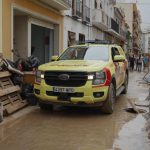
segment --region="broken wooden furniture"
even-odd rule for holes
[[[7,71],[1,71],[0,74],[0,102],[3,106],[3,111],[4,115],[7,115],[12,113],[19,109],[20,109],[26,106],[27,104],[27,102],[21,98],[20,93],[20,87],[18,85],[14,85],[13,82],[12,83],[10,76],[11,78],[11,73],[10,73]]]

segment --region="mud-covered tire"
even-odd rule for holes
[[[128,75],[126,73],[125,80],[123,86],[125,87],[121,94],[127,94],[128,84]]]
[[[108,90],[108,95],[106,100],[103,105],[101,109],[102,112],[108,114],[112,114],[114,110],[115,101],[116,97],[116,91],[114,85],[111,83]]]
[[[53,109],[53,105],[47,104],[40,102],[39,101],[39,106],[41,110],[52,110]]]

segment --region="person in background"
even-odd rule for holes
[[[132,55],[129,57],[130,67],[130,71],[133,71],[134,70],[134,66],[135,60],[134,55]]]
[[[143,62],[143,63],[144,68],[143,66],[144,70],[143,68],[144,71],[147,66],[148,68],[148,65],[149,60],[148,56],[144,55]]]
[[[135,69],[137,72],[138,62],[139,56],[137,55],[136,54],[135,61],[135,65],[136,65]]]
[[[141,72],[142,66],[143,58],[140,54],[139,57],[137,61],[137,71],[140,72]]]

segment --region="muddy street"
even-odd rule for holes
[[[136,115],[138,114],[129,113],[123,110],[129,106],[127,98],[134,100],[139,103],[144,103],[146,97],[148,93],[148,87],[145,85],[140,83],[142,78],[144,74],[135,72],[130,74],[129,85],[127,95],[120,95],[117,99],[114,113],[111,115],[106,115],[101,113],[99,109],[79,108],[75,108],[57,107],[52,111],[46,111],[48,112],[41,111],[39,107],[28,107],[6,118],[0,125],[0,149],[3,150],[93,150],[121,149],[128,150],[149,150],[149,145],[146,132],[144,130],[145,123],[146,121],[142,114]]]

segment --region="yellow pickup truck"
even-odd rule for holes
[[[101,110],[105,113],[111,114],[113,112],[116,96],[122,93],[126,94],[127,90],[128,82],[128,64],[123,50],[120,46],[113,44],[93,44],[87,43],[89,44],[78,45],[70,47],[63,52],[60,57],[52,56],[52,62],[41,65],[38,69],[36,73],[36,80],[34,86],[34,92],[39,101],[39,105],[41,109],[53,108],[51,107],[57,104],[67,106],[96,106],[101,107]]]

